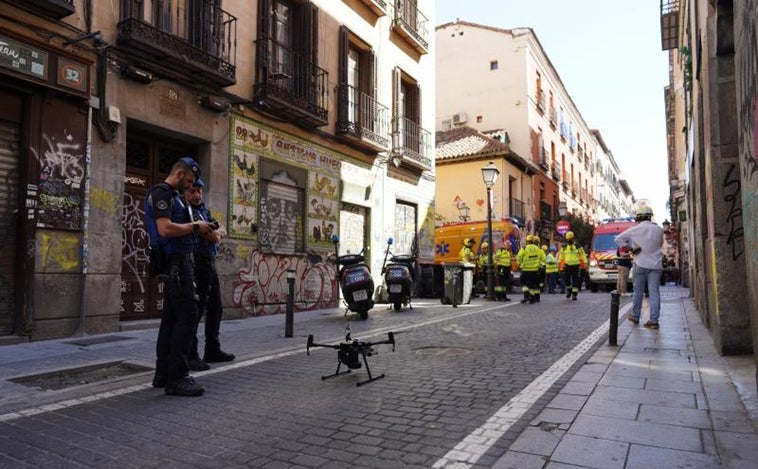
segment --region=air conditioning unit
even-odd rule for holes
[[[460,112],[462,113],[458,113],[454,114],[452,120],[453,120],[453,124],[463,124],[467,122],[468,121],[468,117],[466,113]]]

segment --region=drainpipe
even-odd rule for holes
[[[92,137],[92,107],[88,107],[88,119],[85,158],[84,200],[82,218],[81,270],[80,299],[79,318],[75,335],[80,336],[86,335],[86,329],[85,325],[86,317],[86,308],[85,304],[88,267],[88,226],[90,206],[91,155]]]

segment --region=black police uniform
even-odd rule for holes
[[[235,358],[233,354],[229,354],[221,351],[219,338],[220,326],[223,313],[219,279],[215,264],[215,258],[217,254],[217,245],[198,237],[195,258],[197,289],[199,300],[199,317],[206,313],[205,326],[205,350],[204,361],[209,362],[230,361]],[[205,221],[211,224],[219,225],[204,204],[200,203],[199,205],[191,205],[190,209],[193,214],[194,221]],[[190,356],[194,359],[199,359],[197,348],[198,344],[196,334],[197,328],[196,324]]]
[[[157,354],[155,386],[166,385],[168,394],[172,384],[178,382],[187,377],[189,372],[187,361],[198,317],[198,307],[195,287],[194,254],[196,243],[195,234],[188,234],[180,237],[164,238],[157,232],[156,218],[166,217],[179,224],[192,222],[186,204],[178,191],[163,181],[153,187],[148,193],[145,203],[145,216],[152,249],[158,249],[163,255],[165,265],[159,274],[164,283],[164,302],[156,349]],[[160,382],[160,377],[165,377],[165,383]]]

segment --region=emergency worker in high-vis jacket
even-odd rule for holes
[[[565,234],[566,244],[562,249],[559,258],[559,270],[563,273],[566,292],[566,298],[576,301],[581,283],[581,270],[585,269],[587,264],[586,255],[582,247],[575,244],[575,237],[574,232],[570,231]]]
[[[503,243],[499,249],[493,254],[493,261],[495,269],[497,284],[494,288],[496,297],[498,301],[510,301],[507,295],[510,289],[511,265],[511,259],[510,240],[504,239]]]
[[[546,255],[546,271],[547,293],[552,294],[556,293],[558,273],[558,260],[557,251],[555,246],[550,246],[549,251]]]
[[[534,235],[527,235],[526,241],[526,245],[520,249],[517,255],[517,260],[521,270],[521,275],[522,291],[524,296],[520,303],[535,303],[540,301],[540,289],[539,285],[540,281],[538,273],[540,266],[544,264],[545,254],[536,243],[539,243],[539,238]]]
[[[470,264],[476,264],[477,258],[475,253],[473,249],[475,242],[472,238],[465,238],[463,246],[459,252],[459,258],[460,262]]]

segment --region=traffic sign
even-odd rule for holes
[[[559,234],[563,236],[564,235],[571,229],[570,226],[569,222],[565,221],[559,221],[556,225],[556,230]]]

